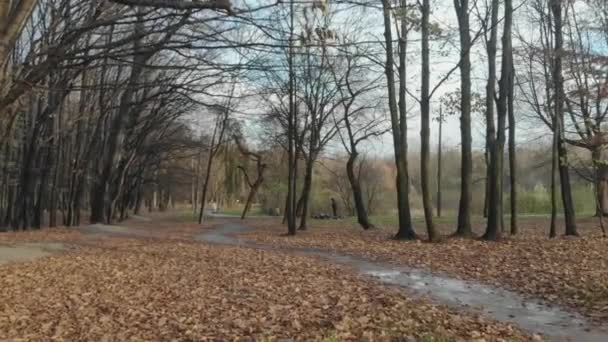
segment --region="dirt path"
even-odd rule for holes
[[[407,288],[422,296],[428,297],[438,302],[455,308],[479,312],[488,317],[499,321],[512,323],[525,330],[535,333],[539,333],[552,340],[597,341],[608,341],[608,334],[605,329],[591,325],[580,315],[555,307],[544,304],[540,301],[527,299],[516,293],[470,281],[464,281],[452,278],[438,276],[419,270],[397,266],[380,262],[374,262],[358,257],[330,252],[313,248],[281,247],[236,239],[232,235],[252,229],[234,220],[229,220],[219,224],[211,231],[198,235],[196,239],[203,242],[226,245],[234,245],[266,250],[285,251],[300,255],[318,256],[332,263],[349,266],[361,273],[375,278],[383,283]]]
[[[37,242],[33,243],[17,243],[5,244],[7,243],[0,244],[0,265],[15,262],[30,261],[39,258],[44,257],[69,249],[69,246],[65,244],[56,242]]]

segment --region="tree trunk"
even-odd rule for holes
[[[562,197],[562,201],[565,219],[565,235],[570,236],[578,236],[576,223],[574,206],[573,202],[567,155],[567,151],[565,143],[561,137],[560,138],[558,143],[559,169]],[[560,134],[563,138],[563,128]]]
[[[358,178],[356,177],[354,169],[355,164],[358,157],[358,153],[352,150],[346,165],[346,170],[349,181],[353,194],[353,198],[355,206],[358,222],[364,230],[366,230],[374,227],[369,220],[367,211],[364,204],[363,196],[361,186]]]
[[[441,187],[442,171],[442,136],[443,116],[442,109],[440,106],[439,123],[438,148],[437,153],[437,196],[436,201],[437,213],[437,217],[441,218],[442,200],[442,191]]]
[[[498,37],[498,24],[499,0],[492,0],[491,6],[490,38],[486,45],[488,58],[488,78],[486,86],[486,109],[485,113],[486,129],[486,142],[485,146],[486,150],[485,156],[486,168],[485,195],[484,204],[484,217],[488,218],[489,210],[491,191],[491,179],[493,176],[492,164],[490,161],[492,152],[495,147],[496,141],[496,131],[494,119],[496,76],[497,43]]]
[[[555,114],[557,122],[557,128],[558,140],[557,145],[559,161],[559,172],[563,207],[565,219],[565,235],[578,236],[575,218],[575,214],[572,200],[570,179],[566,146],[564,140],[564,122],[563,118],[564,114],[564,81],[562,73],[563,35],[562,12],[562,0],[552,0],[551,4],[551,8],[554,20],[555,48],[553,55],[554,60],[553,75],[553,80],[555,88]]]
[[[259,176],[258,178],[250,189],[247,199],[247,201],[243,210],[241,217],[241,220],[245,218],[250,209],[254,199],[257,193],[259,188],[263,182],[263,177]]]
[[[430,5],[430,0],[423,0],[422,9],[422,76],[421,99],[420,103],[421,109],[421,129],[420,133],[421,139],[421,164],[420,168],[421,172],[421,185],[424,213],[428,237],[429,241],[435,241],[437,238],[433,220],[433,213],[431,193],[429,178],[430,178],[430,91],[429,87],[430,77],[429,35],[430,37],[429,27]]]
[[[297,230],[307,230],[307,220],[309,204],[310,195],[312,187],[313,170],[314,160],[315,158],[312,154],[312,152],[309,152],[309,156],[306,161],[305,175],[301,198],[301,213],[300,224]]]
[[[514,71],[512,71],[512,75],[510,78],[508,100],[508,139],[509,161],[510,194],[510,231],[511,235],[515,235],[518,233],[517,218],[517,186],[516,182],[517,176],[516,145],[515,136],[516,130],[516,126],[514,114]]]
[[[287,217],[288,235],[296,235],[296,229],[295,204],[296,192],[296,167],[297,161],[295,157],[296,141],[296,126],[295,91],[295,86],[294,81],[295,77],[293,64],[294,58],[293,43],[294,45],[294,0],[290,0],[290,24],[288,60],[289,78],[289,103],[288,126],[287,132],[288,146],[288,190],[287,194],[285,216]]]
[[[595,179],[594,185],[595,189],[595,194],[597,206],[596,211],[596,216],[606,216],[606,204],[608,197],[608,166],[606,165],[602,155],[602,147],[591,150],[593,165],[594,165]]]
[[[504,29],[502,41],[502,51],[501,78],[499,84],[499,96],[497,106],[497,135],[494,148],[491,149],[490,162],[491,166],[490,189],[490,199],[488,209],[488,218],[486,230],[483,236],[484,239],[495,241],[500,239],[504,224],[503,217],[503,203],[502,199],[503,189],[504,152],[506,124],[508,113],[508,100],[511,92],[509,88],[512,83],[513,72],[512,55],[512,38],[511,34],[512,24],[512,0],[505,0],[505,6]]]
[[[559,160],[558,150],[559,132],[558,121],[554,111],[552,118],[553,134],[551,153],[552,158],[551,179],[551,216],[549,237],[552,238],[556,237],[557,211],[557,188],[558,166]]]
[[[400,59],[399,72],[400,85],[399,94],[399,106],[397,106],[396,97],[394,70],[393,46],[391,20],[391,10],[392,2],[388,0],[382,0],[383,10],[384,33],[386,48],[386,54],[385,71],[387,79],[388,98],[395,155],[395,160],[397,171],[396,183],[399,226],[395,239],[415,239],[416,235],[412,225],[409,198],[409,178],[407,168],[407,137],[405,91],[406,76],[405,73],[405,50],[407,42],[405,35],[406,30],[401,29],[404,33],[399,42],[399,61]],[[405,8],[405,1],[401,0],[401,6]],[[406,25],[402,20],[402,28]]]
[[[461,114],[460,119],[461,141],[461,189],[456,236],[468,237],[473,235],[471,225],[472,180],[472,140],[471,117],[471,65],[470,58],[471,40],[469,26],[469,0],[454,0],[456,10],[458,18],[460,42],[460,62],[461,84]]]
[[[490,158],[489,156],[491,147],[487,145],[487,140],[486,143],[484,155],[484,161],[486,168],[486,173],[484,189],[484,198],[483,217],[487,219],[488,215],[488,211],[490,192],[489,182],[490,172]]]
[[[213,148],[213,140],[215,139],[215,135],[212,140],[211,151],[210,150],[207,163],[206,172],[202,188],[200,199],[200,205],[198,221],[199,224],[202,224],[204,216],[205,205],[207,197],[209,183],[212,167],[214,157]]]

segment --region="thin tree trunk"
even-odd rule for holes
[[[296,196],[295,189],[296,178],[295,171],[296,167],[295,148],[296,133],[295,102],[294,100],[295,92],[294,77],[295,78],[293,61],[294,61],[293,41],[294,39],[294,0],[290,0],[290,24],[288,60],[289,78],[289,109],[287,134],[288,144],[288,189],[286,202],[287,206],[285,211],[287,219],[288,231],[288,235],[296,235],[295,200]]]
[[[487,141],[486,143],[484,155],[484,161],[486,168],[486,173],[484,189],[484,198],[483,217],[487,219],[488,215],[489,202],[490,192],[489,182],[490,164],[490,158],[489,156],[490,152],[490,148],[487,144]]]
[[[515,137],[516,129],[514,110],[514,72],[513,70],[511,78],[510,76],[508,102],[508,140],[509,160],[510,194],[510,231],[511,235],[515,235],[518,233],[517,218],[517,186],[516,182],[517,176],[516,145]]]
[[[437,217],[441,218],[442,200],[442,191],[441,187],[442,173],[442,134],[443,118],[442,107],[440,107],[439,122],[438,148],[437,153],[437,196],[436,200],[437,204],[436,203],[437,211]]]
[[[420,103],[421,109],[421,129],[420,133],[421,139],[421,185],[424,213],[428,237],[429,241],[435,241],[437,237],[433,221],[433,213],[432,202],[429,178],[430,178],[430,91],[429,87],[430,77],[429,27],[430,5],[430,0],[423,0],[422,5],[422,76],[421,99]]]
[[[212,137],[210,148],[207,161],[206,172],[202,188],[200,199],[201,202],[200,205],[198,221],[199,224],[202,224],[204,216],[205,205],[206,201],[209,183],[215,152],[214,152],[216,147],[214,146],[216,137],[217,130],[218,128],[216,123]]]
[[[552,158],[551,179],[551,216],[549,237],[552,238],[556,237],[557,211],[557,188],[558,166],[558,148],[559,132],[558,121],[554,111],[552,118],[553,134],[551,153]]]

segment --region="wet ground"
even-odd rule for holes
[[[204,242],[294,253],[294,254],[320,257],[330,262],[350,267],[365,275],[372,277],[386,284],[404,287],[418,295],[429,298],[439,303],[455,308],[481,312],[484,316],[500,321],[512,323],[525,330],[541,334],[549,340],[562,341],[566,340],[579,341],[608,341],[608,331],[603,327],[592,326],[581,316],[553,306],[546,305],[539,301],[528,299],[517,293],[484,285],[479,283],[440,276],[423,271],[380,262],[374,262],[355,256],[335,253],[313,248],[291,248],[265,245],[237,239],[233,235],[251,229],[234,220],[229,220],[215,226],[213,230],[198,235],[196,239]]]

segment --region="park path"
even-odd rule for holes
[[[542,334],[544,338],[555,341],[608,341],[608,333],[605,327],[598,327],[591,324],[581,315],[557,307],[544,304],[539,300],[526,298],[517,293],[474,282],[436,275],[424,271],[381,262],[371,261],[360,257],[313,248],[298,248],[269,245],[238,239],[233,235],[253,229],[233,218],[225,217],[210,230],[195,236],[196,240],[206,243],[235,246],[290,253],[299,255],[319,257],[331,263],[347,266],[384,284],[399,286],[407,289],[417,295],[429,298],[438,303],[457,309],[478,312],[486,317],[499,321],[511,323],[532,333]]]

